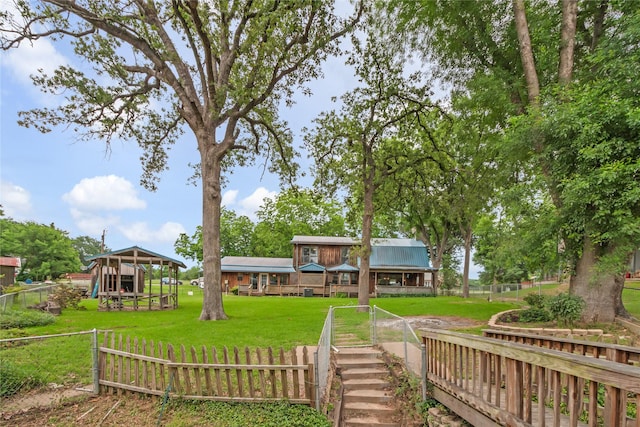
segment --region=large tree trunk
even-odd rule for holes
[[[624,274],[600,273],[595,271],[595,266],[601,256],[606,254],[607,248],[602,248],[593,244],[589,238],[585,237],[583,245],[582,256],[578,259],[574,273],[570,279],[570,293],[580,297],[585,301],[586,305],[582,315],[582,321],[589,323],[604,322],[613,322],[616,316],[629,317],[622,301],[622,289],[624,285]]]
[[[221,280],[220,233],[221,199],[221,161],[214,149],[210,148],[202,154],[201,168],[203,189],[203,205],[202,232],[204,283],[204,290],[202,311],[199,320],[221,320],[228,319],[223,307]]]

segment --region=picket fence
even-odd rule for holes
[[[265,350],[257,348],[252,352],[247,346],[242,352],[235,346],[231,352],[226,346],[219,353],[215,347],[209,348],[202,346],[199,350],[192,346],[188,351],[182,344],[178,351],[170,344],[149,342],[111,333],[105,335],[103,345],[99,347],[99,384],[101,389],[109,393],[121,394],[131,392],[177,397],[223,401],[248,402],[287,400],[292,403],[312,405],[315,401],[315,390],[313,366],[307,347],[294,348],[287,352],[281,348],[276,352],[270,347]]]

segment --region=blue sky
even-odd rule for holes
[[[17,125],[18,112],[36,107],[55,106],[61,100],[53,95],[45,95],[32,85],[29,76],[41,68],[50,73],[61,64],[78,64],[78,58],[64,52],[65,47],[53,44],[47,40],[38,40],[32,44],[24,43],[17,49],[0,53],[1,114],[0,133],[0,201],[6,216],[19,221],[30,220],[46,224],[54,223],[58,228],[68,231],[71,237],[87,235],[99,240],[104,229],[108,248],[117,249],[137,245],[170,256],[176,256],[173,245],[180,232],[192,234],[201,220],[201,188],[188,183],[193,171],[188,165],[198,163],[199,157],[195,141],[188,130],[170,152],[167,171],[162,174],[157,192],[149,192],[139,184],[141,174],[140,149],[135,141],[114,141],[108,149],[103,141],[78,141],[72,130],[60,127],[47,134]],[[281,114],[294,132],[296,142],[301,143],[301,128],[308,125],[322,111],[335,108],[330,97],[341,95],[355,84],[355,79],[341,58],[333,58],[325,66],[325,78],[309,83],[313,96],[300,96],[291,108],[283,107]],[[280,190],[278,178],[269,174],[258,161],[256,165],[235,170],[223,191],[223,205],[252,218],[266,196],[271,198]],[[303,153],[302,164],[309,164]],[[307,177],[303,184],[311,184]]]

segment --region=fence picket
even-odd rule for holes
[[[137,357],[134,361],[134,385],[139,387],[140,383],[140,365],[139,367],[140,362],[138,358]],[[133,347],[133,353],[135,354],[139,354],[139,345],[138,338],[136,337],[134,338]]]
[[[241,397],[244,397],[243,389],[243,385],[242,370],[240,369],[236,369],[236,375],[238,391],[238,395]],[[234,357],[235,363],[236,365],[240,365],[239,351],[237,347],[238,346],[234,346]]]
[[[192,390],[190,376],[189,368],[185,365],[182,370],[182,374],[184,383],[184,387],[183,389],[187,395],[192,395]],[[186,357],[186,353],[184,345],[180,345],[180,349],[181,361],[184,365],[187,363]]]
[[[144,388],[150,389],[149,378],[149,373],[148,371],[149,367],[149,363],[145,360],[144,359],[142,363],[143,373],[142,380],[142,384]],[[142,350],[142,354],[146,356],[149,355],[148,352],[147,344],[145,339],[143,339],[141,345]]]
[[[156,373],[157,368],[156,363],[152,362],[150,364],[151,373],[150,371],[150,388],[155,391],[157,389],[156,386],[156,381],[157,371]],[[155,357],[155,347],[154,342],[152,339],[149,344],[150,356],[151,357]],[[162,357],[161,353],[158,357]]]
[[[132,359],[131,358],[127,358],[124,360],[125,364],[125,380],[127,384],[131,384],[132,382],[131,377],[132,371],[131,367],[132,363]],[[131,354],[131,341],[129,336],[127,336],[125,343],[126,352]]]
[[[217,393],[218,396],[224,396],[222,386],[221,376],[220,369],[218,368],[214,368],[215,376],[216,377]],[[215,347],[213,347],[212,350],[213,363],[216,364],[220,363],[218,361],[217,352]]]
[[[177,393],[182,393],[182,390],[180,386],[179,371],[178,367],[169,367],[168,372],[169,378],[169,382],[168,386],[173,389]],[[176,358],[175,353],[172,344],[167,344],[167,356],[170,361],[176,363]]]
[[[277,390],[276,377],[275,370],[270,368],[269,372],[269,376],[271,383],[271,397],[276,397],[277,395]],[[273,350],[271,347],[268,347],[268,361],[269,365],[274,365],[274,361]]]
[[[117,381],[120,385],[121,384],[123,383],[122,379],[123,373],[123,356],[119,355],[117,363],[118,369]],[[118,341],[118,345],[117,349],[120,351],[124,350],[123,349],[123,338],[122,334],[119,334]],[[117,393],[118,397],[122,395],[122,389],[118,388]]]
[[[288,393],[287,370],[283,368],[281,368],[281,381],[282,397],[285,398],[289,398]],[[286,365],[285,357],[283,348],[281,346],[280,351],[280,365]]]
[[[260,368],[259,372],[259,374],[261,389],[261,397],[266,397],[264,370]],[[260,349],[256,349],[256,350],[258,362],[259,365],[262,365],[262,357]]]
[[[227,388],[228,396],[233,396],[234,394],[233,389],[234,391],[233,385],[231,381],[231,375],[230,370],[227,366],[225,369],[225,376],[227,383]],[[229,365],[229,358],[227,346],[223,347],[223,353],[224,363],[225,365]]]
[[[211,371],[208,367],[207,369],[204,369],[205,384],[206,390],[206,394],[209,396],[213,396],[214,394],[212,382]],[[206,346],[201,346],[202,356],[203,363],[208,364],[208,354]]]
[[[253,381],[253,377],[254,373],[252,368],[247,368],[247,386],[249,389],[249,397],[254,398],[256,395],[256,391],[254,387]],[[248,366],[252,366],[251,359],[251,352],[248,347],[244,347],[244,356]]]
[[[292,371],[293,391],[294,395],[293,398],[297,398],[296,399],[300,397],[299,380],[298,373],[298,369],[293,369]],[[292,363],[293,365],[297,365],[297,353],[295,348],[292,348],[291,353]]]
[[[193,371],[194,378],[195,382],[196,392],[197,395],[203,395],[202,391],[202,387],[201,378],[200,368],[196,366]],[[196,350],[194,346],[191,346],[191,359],[193,363],[198,363],[198,359]]]

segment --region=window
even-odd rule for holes
[[[238,273],[237,277],[237,281],[238,283],[242,283],[244,278],[244,274],[242,273]]]
[[[270,275],[269,284],[271,286],[276,286],[278,283],[277,276],[276,274],[272,274]]]
[[[341,263],[348,263],[349,259],[349,247],[342,247],[341,250]]]
[[[303,247],[302,250],[302,263],[306,264],[309,263],[317,263],[318,261],[318,252],[317,247]]]
[[[280,284],[283,286],[288,285],[289,281],[288,282],[289,277],[290,276],[286,274],[282,274],[281,276],[280,274]]]

